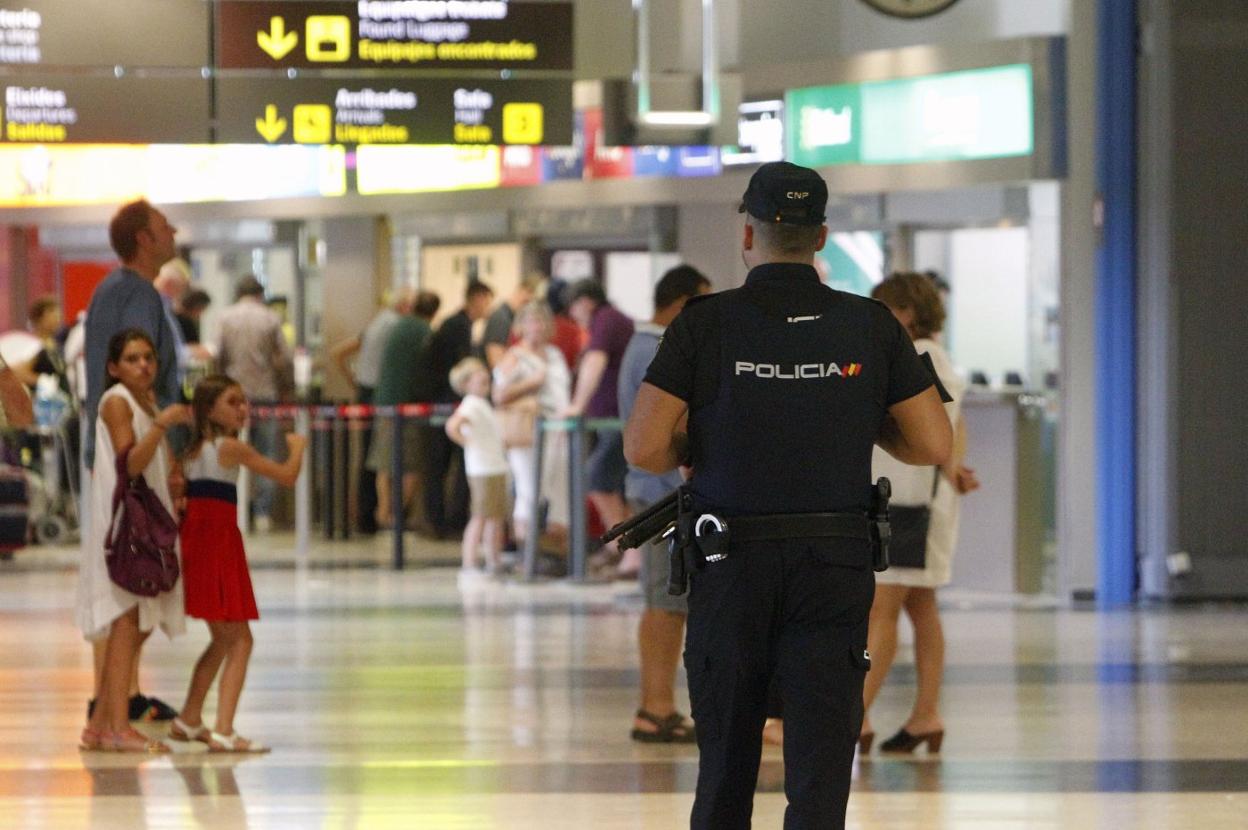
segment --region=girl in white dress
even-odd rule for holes
[[[127,328],[109,341],[107,367],[108,387],[101,398],[96,426],[96,454],[91,480],[91,520],[84,543],[78,583],[77,622],[87,640],[106,640],[103,668],[97,680],[96,704],[81,738],[81,748],[126,752],[165,752],[169,747],[158,741],[150,741],[129,725],[129,685],[135,660],[143,642],[158,625],[170,638],[186,631],[181,580],[171,591],[152,598],[135,595],[111,582],[105,558],[105,542],[113,518],[112,499],[117,480],[116,462],[119,453],[129,447],[128,472],[132,476],[142,475],[171,515],[175,515],[169,484],[173,463],[163,435],[169,426],[191,423],[191,413],[186,405],[173,405],[156,412],[153,389],[157,366],[154,343],[143,330]]]
[[[896,653],[898,622],[903,608],[915,630],[915,657],[918,688],[911,715],[903,727],[880,747],[887,752],[909,752],[926,742],[929,753],[939,752],[945,731],[938,707],[944,661],[944,639],[935,590],[951,581],[953,553],[957,538],[959,496],[978,487],[973,471],[960,466],[965,452],[965,432],[961,425],[960,401],[965,388],[947,353],[936,339],[944,326],[945,307],[931,278],[923,274],[904,273],[891,276],[874,290],[872,296],[886,304],[909,333],[919,354],[930,354],[939,379],[954,400],[945,406],[958,438],[949,464],[942,468],[906,466],[877,447],[873,457],[872,480],[885,475],[893,485],[892,504],[931,508],[923,568],[893,567],[877,575],[877,587],[870,618],[868,648],[873,662],[864,687],[865,711],[869,710],[889,671]],[[859,748],[868,752],[875,736],[865,712]]]
[[[546,418],[557,418],[570,402],[571,376],[562,353],[550,343],[554,319],[544,303],[535,302],[524,306],[518,313],[513,327],[520,341],[509,349],[494,371],[494,403],[499,408],[528,395],[536,395],[541,415]],[[547,530],[558,535],[564,533],[568,520],[568,466],[566,432],[547,432],[544,438],[541,496],[549,501],[547,516]],[[532,520],[531,511],[536,454],[533,447],[513,447],[506,450],[516,495],[513,511],[513,529],[517,539],[525,539]]]

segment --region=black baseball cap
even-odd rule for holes
[[[782,161],[763,164],[752,176],[739,209],[741,213],[747,212],[756,219],[766,222],[813,226],[824,224],[828,193],[826,183],[815,170]]]

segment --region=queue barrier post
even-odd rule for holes
[[[349,477],[349,450],[347,413],[341,410],[335,413],[334,428],[334,457],[335,463],[331,473],[335,476],[335,512],[339,539],[346,540],[350,538],[350,528],[347,484]]]
[[[390,482],[392,557],[394,570],[400,571],[405,568],[404,516],[403,491],[403,435],[404,415],[402,406],[395,406],[391,415],[392,438],[391,443],[391,478]],[[379,411],[378,418],[385,417]]]
[[[533,582],[537,577],[537,566],[540,549],[540,540],[543,532],[541,487],[543,478],[545,446],[546,419],[539,413],[535,419],[534,434],[534,479],[532,489],[532,500],[529,506],[530,523],[526,534],[523,555],[522,575],[525,581]]]
[[[569,555],[569,578],[575,582],[584,582],[586,578],[588,550],[586,501],[587,491],[585,477],[586,455],[586,422],[583,416],[572,419],[569,435]]]
[[[246,535],[250,533],[249,515],[251,471],[246,466],[240,466],[236,489],[236,515],[238,528],[242,534]],[[239,439],[244,444],[250,443],[250,423],[244,425],[240,432]]]
[[[296,482],[295,491],[295,554],[297,567],[305,569],[309,561],[311,514],[311,459],[305,459]],[[294,412],[296,433],[308,440],[310,429],[310,415],[305,407],[297,407]]]
[[[333,408],[323,408],[318,411],[318,433],[320,437],[320,466],[322,517],[322,535],[325,540],[332,541],[335,533],[334,494],[334,477],[333,473],[334,451],[333,431],[332,427],[334,412]]]

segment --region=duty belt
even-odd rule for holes
[[[745,542],[792,539],[838,538],[866,541],[872,540],[872,523],[865,514],[843,513],[805,513],[758,516],[732,517],[722,521],[726,527],[730,537],[735,542]]]
[[[891,488],[888,478],[880,478],[872,491],[871,507],[866,513],[808,513],[724,518],[711,513],[697,513],[694,507],[695,498],[687,484],[648,509],[611,529],[603,538],[603,545],[618,537],[621,550],[632,549],[648,541],[660,539],[668,541],[670,570],[668,592],[676,597],[685,593],[689,574],[693,571],[728,558],[731,545],[754,541],[835,538],[869,542],[871,547],[871,566],[877,572],[887,569],[890,535],[888,510]]]

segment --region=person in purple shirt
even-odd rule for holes
[[[613,418],[619,417],[618,380],[623,356],[634,333],[634,322],[608,302],[603,286],[593,280],[585,280],[571,287],[568,297],[569,315],[589,333],[589,341],[582,355],[577,372],[573,398],[566,417]],[[606,526],[611,527],[627,519],[631,514],[623,494],[628,468],[623,452],[622,434],[618,431],[598,432],[597,440],[588,460],[588,482],[589,498]],[[630,551],[619,566],[619,576],[636,576],[640,565],[640,552]]]

